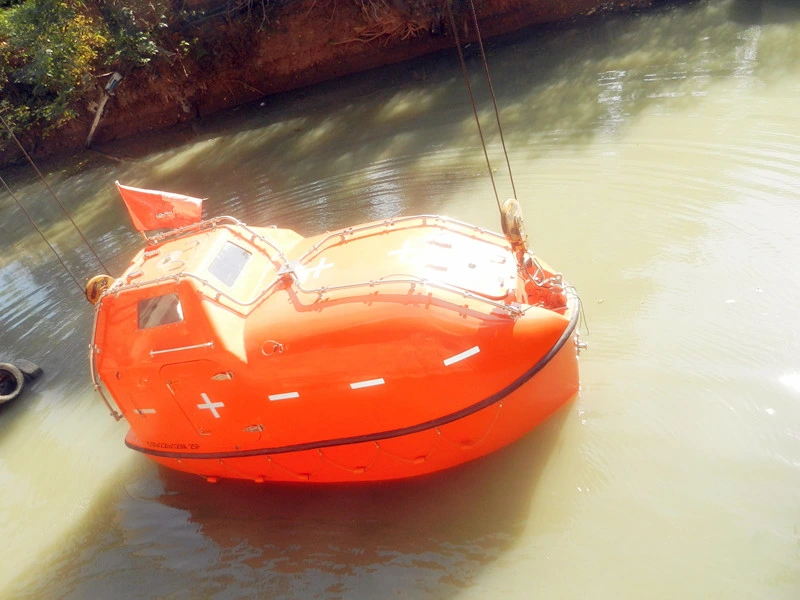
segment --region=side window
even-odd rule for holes
[[[178,295],[176,293],[140,300],[138,306],[138,325],[139,329],[145,329],[168,324],[177,323],[183,321],[183,312]]]
[[[232,287],[243,270],[246,264],[252,255],[252,253],[230,242],[225,242],[217,255],[208,267],[208,271],[224,284],[230,287]]]

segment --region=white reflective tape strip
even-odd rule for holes
[[[276,401],[295,398],[299,397],[299,392],[287,392],[289,393],[284,393],[269,395],[268,398],[271,401]]]
[[[134,412],[141,415],[148,414],[156,414],[156,410],[152,408],[149,408],[145,409],[136,409]]]
[[[443,272],[448,270],[448,266],[444,265],[428,264],[424,266],[426,269],[430,269]]]
[[[375,386],[386,384],[383,378],[379,378],[377,379],[368,380],[349,384],[352,389],[356,389]]]
[[[446,359],[443,361],[445,366],[449,366],[455,363],[459,362],[476,354],[480,352],[479,346],[475,346],[461,353]]]

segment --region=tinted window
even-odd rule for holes
[[[219,252],[210,265],[208,269],[210,273],[227,286],[233,286],[252,254],[240,247],[230,242],[226,242],[222,247]]]
[[[138,325],[139,329],[144,329],[183,321],[183,312],[178,295],[174,293],[138,301]]]

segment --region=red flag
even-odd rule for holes
[[[136,229],[142,232],[166,228],[176,228],[200,222],[202,218],[202,199],[166,192],[136,188],[122,185],[117,181],[115,183],[127,207]]]

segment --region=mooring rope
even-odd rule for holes
[[[34,162],[2,115],[0,113],[0,120],[10,135],[38,175],[48,190],[62,210],[81,238],[107,275],[111,272],[109,270],[100,258],[94,248],[81,231],[55,193],[47,182],[47,181]],[[25,213],[32,222],[30,223],[35,224],[26,210]],[[6,189],[10,190],[6,184]]]

